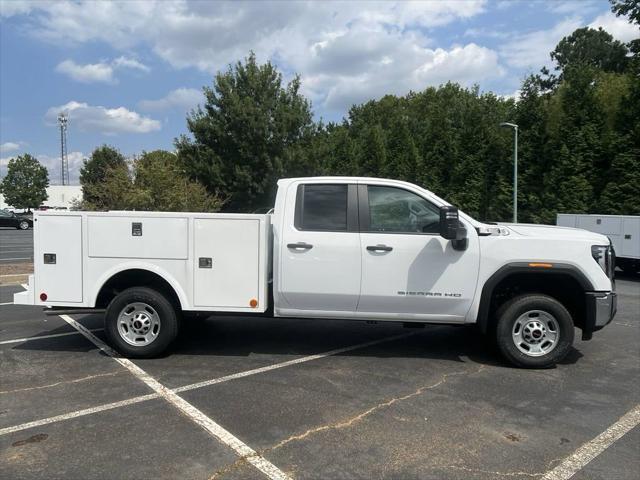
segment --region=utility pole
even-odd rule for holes
[[[513,223],[517,223],[518,206],[517,205],[518,183],[518,125],[513,123],[504,122],[499,124],[502,127],[508,127],[514,129],[514,150],[513,157],[514,161],[513,178]]]
[[[68,115],[62,111],[57,118],[60,130],[61,154],[61,181],[62,185],[69,185],[69,171],[67,151],[67,136],[66,136],[68,121]]]

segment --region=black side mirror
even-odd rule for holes
[[[467,235],[467,231],[463,224],[459,221],[458,208],[451,206],[440,207],[440,235],[445,239],[452,241],[452,246],[454,250],[465,251],[468,245]]]
[[[459,221],[458,208],[451,206],[441,206],[440,210],[439,233],[442,238],[449,240],[456,240],[458,237]]]

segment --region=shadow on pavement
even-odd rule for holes
[[[243,357],[255,354],[306,356],[406,333],[411,335],[400,339],[340,353],[340,356],[386,358],[419,358],[457,362],[466,362],[470,360],[476,363],[509,368],[489,341],[472,326],[428,325],[422,329],[406,329],[396,324],[381,323],[370,325],[359,322],[330,320],[278,319],[263,317],[214,317],[204,319],[190,319],[183,322],[180,333],[167,357],[172,355],[195,356]],[[83,342],[60,340],[74,338],[70,336],[32,341],[17,344],[12,348],[18,350],[67,351],[94,350],[93,345],[88,344],[83,348]],[[90,315],[82,318],[81,323],[95,329],[101,316]],[[575,347],[561,364],[574,364],[582,355]],[[66,327],[42,333],[47,335],[69,331]],[[98,336],[104,338],[103,332],[94,332]]]

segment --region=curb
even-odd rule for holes
[[[30,274],[13,274],[9,275],[0,275],[0,285],[3,286],[8,285],[12,285],[26,283]]]

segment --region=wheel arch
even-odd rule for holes
[[[136,286],[153,288],[167,295],[177,309],[185,309],[188,304],[187,296],[177,281],[166,271],[156,266],[137,262],[117,266],[104,273],[96,284],[101,286],[92,293],[91,305],[97,308],[105,308],[111,300],[122,290]]]
[[[478,312],[477,323],[482,332],[487,332],[493,314],[498,307],[514,295],[508,292],[510,282],[516,291],[519,287],[524,289],[519,293],[533,293],[548,294],[565,304],[574,319],[576,326],[582,327],[585,305],[585,292],[594,290],[593,284],[575,265],[553,263],[551,268],[532,267],[528,262],[518,262],[504,265],[499,269],[484,283],[481,294]],[[500,298],[500,294],[504,294],[504,298]]]

